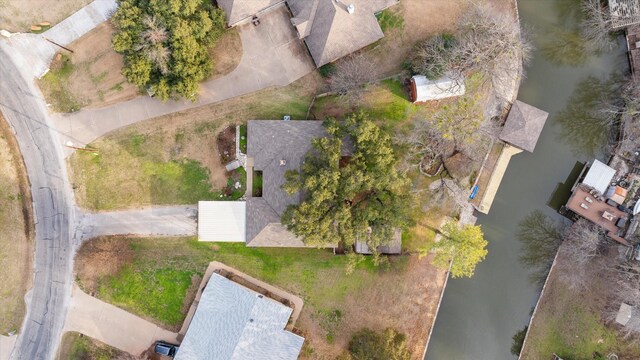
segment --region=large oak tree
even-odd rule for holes
[[[348,246],[353,244],[358,239],[366,242],[371,250],[375,252],[378,245],[385,244],[391,239],[396,228],[402,228],[408,225],[410,203],[408,193],[409,183],[396,169],[397,160],[392,147],[390,137],[363,113],[357,113],[340,123],[335,120],[328,120],[324,123],[329,136],[313,140],[313,149],[308,155],[299,173],[294,171],[286,173],[287,181],[283,188],[291,195],[301,190],[305,196],[300,205],[290,206],[283,215],[282,221],[290,231],[303,238],[306,244],[312,245],[341,244]],[[353,147],[349,156],[343,156],[343,150]]]
[[[208,77],[212,68],[212,61],[209,56],[208,49],[221,35],[225,27],[224,14],[222,10],[213,6],[210,0],[118,0],[119,6],[112,19],[116,29],[112,42],[114,50],[124,55],[125,64],[122,72],[129,82],[147,89],[160,99],[165,100],[174,97],[183,97],[193,100],[197,97],[198,83]]]

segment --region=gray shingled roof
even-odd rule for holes
[[[305,338],[284,330],[292,313],[292,309],[240,285],[214,272],[205,288],[199,301],[195,313],[175,358],[177,360],[238,360],[271,359],[293,360],[297,359]]]
[[[311,139],[327,136],[326,132],[321,121],[248,120],[247,131],[247,156],[253,159],[254,170],[262,171],[263,175],[262,198],[248,198],[247,203],[247,245],[258,246],[303,246],[302,241],[286,230],[280,223],[280,218],[289,205],[296,205],[302,200],[299,194],[290,196],[281,188],[285,182],[284,173],[289,170],[299,171],[302,163],[308,151],[312,149]]]
[[[334,61],[366,46],[382,38],[384,35],[375,16],[376,13],[398,3],[398,0],[354,0],[337,2],[333,0],[287,0],[294,17],[291,21],[298,29],[318,67]],[[355,11],[352,15],[346,11],[346,5],[355,5]]]
[[[549,113],[517,100],[513,104],[507,118],[506,122],[500,135],[500,139],[517,147],[526,151],[533,152]]]
[[[229,26],[232,26],[239,22],[252,16],[274,5],[285,2],[283,0],[217,0],[218,6],[224,10],[227,22]]]

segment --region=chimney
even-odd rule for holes
[[[353,4],[349,4],[347,7],[347,11],[349,14],[353,14],[355,11],[355,5]]]

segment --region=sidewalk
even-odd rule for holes
[[[17,338],[17,335],[11,336],[6,336],[0,335],[0,360],[9,360]]]
[[[161,340],[177,344],[177,334],[161,328],[154,324],[114,306],[101,301],[85,293],[74,284],[72,293],[71,302],[63,332],[75,331],[105,343],[116,348],[134,355],[139,355],[152,346],[155,341]]]

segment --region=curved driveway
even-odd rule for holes
[[[24,159],[29,177],[34,204],[36,226],[35,237],[35,256],[34,260],[35,272],[32,288],[27,295],[27,312],[22,329],[12,354],[12,358],[35,360],[53,358],[61,334],[71,287],[71,268],[73,248],[70,226],[74,218],[71,190],[69,186],[60,144],[54,141],[57,137],[52,131],[44,102],[32,81],[24,80],[32,78],[25,73],[30,69],[19,68],[14,64],[10,48],[6,47],[4,42],[0,42],[0,109],[14,130]]]

